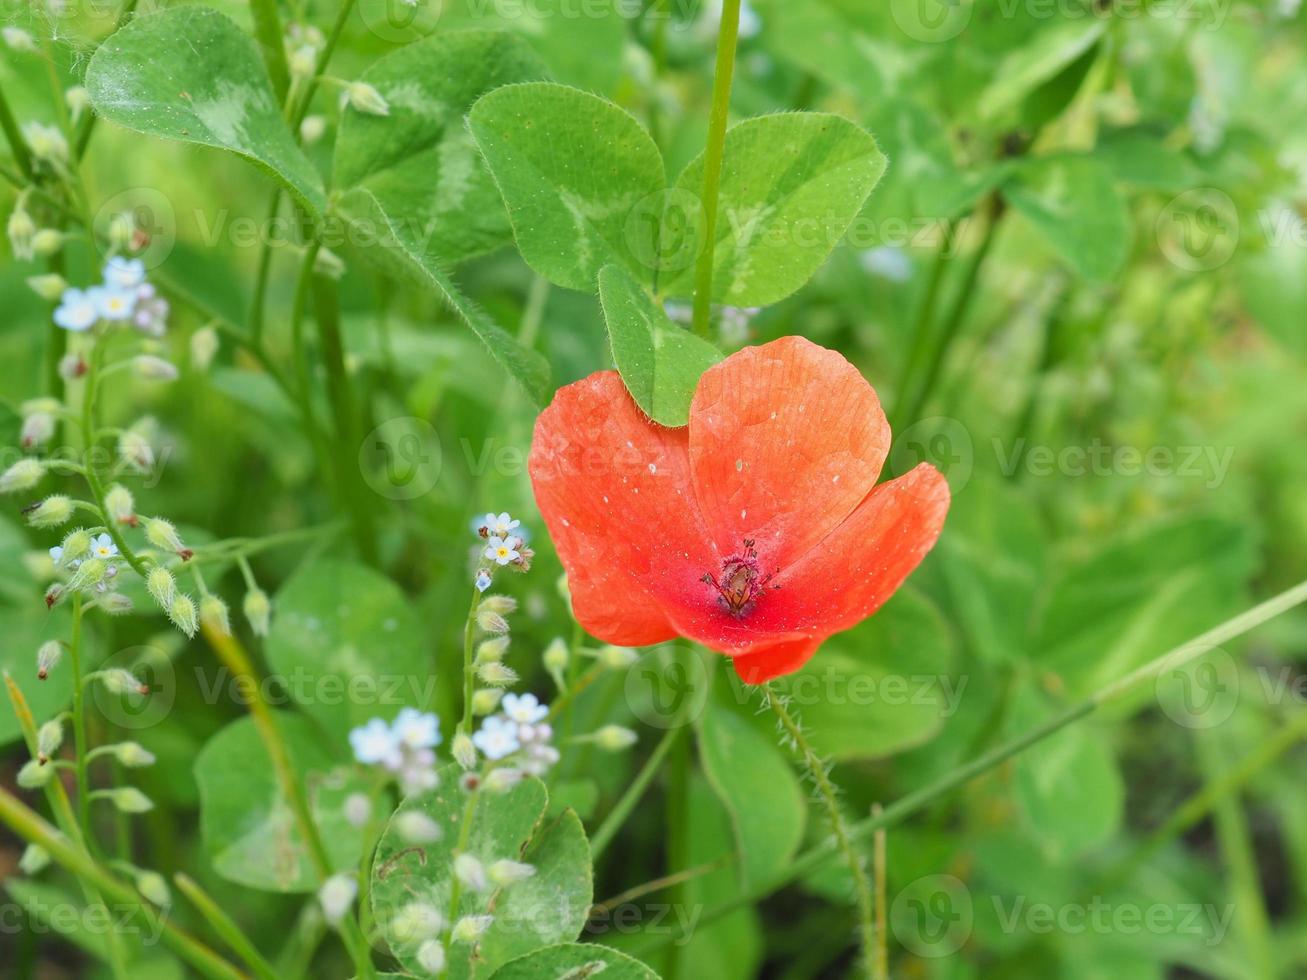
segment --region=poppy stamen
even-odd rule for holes
[[[753,539],[743,539],[744,551],[723,560],[720,579],[708,572],[700,580],[713,587],[719,595],[718,601],[729,614],[737,618],[742,618],[752,609],[756,601],[765,591],[774,574],[770,572],[764,575],[761,570]]]

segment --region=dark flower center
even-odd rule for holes
[[[700,580],[712,586],[718,594],[718,603],[732,616],[740,619],[752,609],[757,599],[765,592],[774,573],[762,574],[753,539],[744,539],[744,550],[723,560],[719,576],[707,572]]]

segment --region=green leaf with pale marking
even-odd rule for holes
[[[0,647],[0,667],[11,675],[21,690],[38,724],[52,717],[69,704],[73,687],[71,670],[66,657],[44,682],[37,678],[36,655],[40,646],[48,640],[67,640],[71,627],[71,617],[67,602],[47,613],[37,591],[34,599],[30,593],[26,608],[0,608],[0,627],[3,631],[4,643]],[[8,697],[0,693],[0,747],[21,738],[21,729]],[[83,655],[88,663],[96,663],[97,653]],[[9,574],[22,574],[15,568],[11,568]],[[93,643],[94,636],[88,633],[86,640]]]
[[[369,237],[370,245],[361,249],[361,254],[382,272],[430,291],[438,295],[480,339],[493,359],[515,380],[538,407],[546,405],[550,394],[549,365],[539,353],[520,344],[460,289],[440,262],[431,252],[426,241],[406,222],[392,220],[369,189],[360,187],[346,193],[336,204],[336,212],[358,232]]]
[[[494,912],[495,922],[478,945],[458,944],[449,949],[449,976],[455,980],[489,976],[500,964],[537,948],[574,939],[583,927],[593,898],[589,847],[578,819],[571,810],[546,821],[547,793],[541,781],[529,777],[505,793],[481,792],[472,802],[461,787],[457,765],[442,768],[438,789],[403,801],[378,843],[372,870],[371,906],[378,928],[400,963],[418,975],[425,975],[415,959],[421,939],[403,931],[404,911],[416,901],[436,908],[446,920]],[[453,860],[459,849],[487,865],[502,859],[520,860],[535,866],[536,874],[507,888],[480,892],[461,886],[458,907],[451,910],[454,889]],[[421,812],[444,831],[437,841],[415,844],[398,833],[397,818],[406,812]],[[470,816],[472,823],[465,829],[463,821]]]
[[[869,133],[839,115],[804,112],[767,115],[743,121],[727,130],[718,202],[712,297],[716,302],[742,306],[760,306],[778,301],[806,284],[840,241],[886,169],[886,159]],[[688,223],[691,231],[682,235],[701,249],[704,236],[702,210],[689,205],[702,194],[704,157],[700,155],[687,166],[676,182],[668,214]],[[670,295],[687,296],[693,293],[694,268],[685,263],[658,287]]]
[[[200,795],[200,825],[204,848],[215,870],[225,878],[256,889],[279,892],[311,892],[320,882],[307,846],[299,832],[293,809],[282,790],[253,717],[244,717],[230,724],[208,740],[194,761],[194,773]],[[344,753],[333,753],[321,730],[307,718],[290,712],[275,712],[275,722],[290,758],[290,765],[305,794],[333,869],[342,870],[356,866],[362,850],[359,831],[344,817],[344,801],[352,792],[367,792],[367,786],[344,761]]]
[[[730,707],[710,701],[697,723],[699,753],[710,784],[729,815],[740,861],[739,876],[744,887],[765,882],[784,869],[802,843],[806,812],[805,798],[791,767],[774,740],[759,732]]]
[[[567,943],[543,948],[505,964],[492,975],[492,980],[547,980],[588,980],[602,976],[602,980],[659,980],[658,974],[636,959],[604,946],[591,943]]]
[[[616,265],[604,266],[599,275],[600,296],[615,364],[629,392],[643,411],[659,424],[675,427],[686,425],[691,401],[700,376],[723,357],[716,347],[671,321],[663,309],[625,269]]]
[[[507,85],[482,97],[473,107],[467,122],[494,176],[510,216],[518,248],[529,265],[551,283],[594,293],[599,270],[612,262],[625,267],[643,282],[651,282],[654,264],[644,248],[646,225],[655,225],[662,210],[665,176],[661,156],[651,137],[630,114],[613,103],[574,88],[550,83]]]
[[[1089,157],[1067,156],[1034,159],[1023,165],[1004,190],[1005,197],[1034,227],[1071,269],[1088,280],[1099,282],[1110,280],[1124,264],[1128,254],[1131,234],[1129,214],[1114,184],[1111,173],[1103,164]]]
[[[440,260],[455,263],[511,242],[511,228],[498,192],[463,121],[472,104],[485,92],[509,83],[545,77],[547,69],[523,39],[498,31],[443,32],[389,54],[372,65],[360,78],[375,87],[390,105],[388,117],[346,111],[342,119],[335,149],[334,180],[341,188],[366,187],[393,222],[406,224],[425,241],[428,253]]]
[[[391,718],[404,706],[425,707],[431,701],[434,685],[432,660],[426,635],[405,595],[390,580],[364,566],[336,559],[309,563],[283,585],[275,597],[272,629],[266,644],[266,656],[275,673],[281,677],[290,695],[343,747],[348,731],[377,716]]]
[[[226,16],[203,6],[182,6],[135,18],[104,41],[87,65],[85,83],[95,113],[118,125],[147,135],[225,149],[251,161],[283,183],[309,211],[320,216],[326,205],[321,178],[297,145],[284,120],[254,41]]]
[[[1072,20],[1064,20],[1032,35],[1026,45],[1010,52],[996,68],[993,79],[980,95],[978,105],[982,118],[991,119],[1018,105],[1029,95],[1083,55],[1100,39],[1107,27],[1106,19],[1085,17]]]

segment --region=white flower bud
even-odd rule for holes
[[[231,631],[227,604],[220,598],[212,594],[202,596],[199,613],[201,622],[208,627],[222,635],[230,635]]]
[[[488,662],[477,667],[477,676],[484,683],[496,686],[511,686],[517,682],[518,676],[516,672],[502,663],[494,662]]]
[[[506,619],[500,614],[487,610],[478,610],[475,617],[477,625],[483,632],[494,634],[505,634],[509,632],[510,627]]]
[[[266,593],[257,587],[249,590],[243,598],[243,612],[254,634],[260,637],[267,637],[270,627],[271,603]]]
[[[345,93],[349,105],[358,111],[367,114],[383,116],[389,115],[389,104],[376,88],[366,82],[356,81],[346,85]]]
[[[72,590],[83,590],[99,584],[103,581],[110,567],[105,560],[97,558],[88,558],[80,563],[68,584],[68,588]]]
[[[44,475],[45,467],[41,461],[34,458],[26,457],[19,460],[6,469],[0,476],[0,493],[11,493],[24,491],[30,489],[38,484]]]
[[[134,499],[131,492],[121,484],[115,483],[108,488],[105,495],[105,508],[109,519],[117,523],[133,526],[138,522],[135,514]]]
[[[43,787],[48,783],[55,768],[45,765],[34,759],[24,764],[19,771],[16,778],[17,785],[24,789],[34,789]]]
[[[496,861],[490,865],[487,872],[491,882],[501,887],[506,887],[531,877],[536,873],[535,867],[529,864],[504,859]]]
[[[133,611],[135,605],[129,597],[117,592],[108,592],[97,597],[95,601],[96,606],[110,615],[124,615]]]
[[[120,435],[118,443],[118,451],[120,456],[127,465],[136,472],[141,473],[148,471],[153,465],[155,459],[153,450],[146,436],[141,432],[135,429],[127,429]]]
[[[11,25],[7,25],[0,32],[6,45],[16,52],[35,52],[37,48],[34,38],[27,30]]]
[[[45,723],[38,729],[37,742],[38,761],[44,762],[57,752],[63,740],[64,733],[62,723],[57,720],[52,720]]]
[[[147,870],[139,873],[136,877],[135,883],[137,889],[147,900],[156,905],[162,907],[169,905],[171,901],[171,894],[166,881],[162,875],[156,872]]]
[[[176,627],[188,637],[193,637],[198,629],[198,621],[195,603],[187,594],[178,594],[173,600],[168,610],[168,617]]]
[[[89,106],[89,94],[86,88],[82,86],[74,86],[67,89],[64,96],[67,105],[70,111],[72,122],[77,122]]]
[[[145,526],[146,539],[156,547],[166,550],[179,553],[186,550],[172,523],[165,519],[156,517],[147,520]]]
[[[484,788],[488,791],[494,793],[503,793],[509,791],[521,782],[525,775],[523,771],[514,767],[501,767],[490,770],[484,781]]]
[[[600,728],[591,736],[596,745],[606,751],[622,751],[631,747],[638,741],[638,734],[630,729],[617,725],[610,724]]]
[[[60,377],[67,381],[75,380],[81,377],[86,373],[87,367],[86,363],[80,354],[74,352],[63,356],[60,360],[58,367]]]
[[[55,494],[46,498],[37,505],[26,512],[27,519],[30,526],[38,528],[56,527],[65,523],[72,518],[73,510],[73,505],[70,498],[61,494]]]
[[[36,159],[52,165],[61,165],[67,162],[69,150],[68,143],[62,132],[57,127],[34,121],[22,125],[22,131],[32,155]]]
[[[488,612],[503,616],[511,615],[519,607],[517,602],[513,597],[498,594],[486,597],[478,604],[478,612]]]
[[[546,648],[543,655],[543,662],[546,670],[553,674],[560,674],[567,669],[570,659],[570,652],[567,643],[561,638],[555,638]]]
[[[179,377],[179,372],[176,366],[163,358],[147,354],[140,354],[133,358],[133,367],[137,376],[143,380],[160,381],[173,381]]]
[[[35,254],[42,257],[48,257],[58,252],[62,247],[65,238],[64,234],[55,229],[39,229],[32,239],[32,247]],[[57,296],[44,296],[49,300],[54,300]]]
[[[434,975],[440,974],[444,971],[446,963],[445,949],[438,939],[430,939],[423,942],[417,951],[417,961],[420,967],[428,973]]]
[[[465,770],[473,768],[477,761],[477,753],[471,738],[463,732],[458,732],[451,743],[451,753],[456,762]]]
[[[322,115],[314,114],[305,117],[300,126],[300,135],[304,144],[311,145],[319,141],[325,133],[327,125],[326,119]]]
[[[146,579],[146,589],[165,612],[169,612],[177,593],[175,578],[170,571],[162,566],[156,565],[150,569]]]
[[[314,265],[313,270],[316,275],[336,281],[341,279],[346,271],[345,263],[337,254],[324,247],[320,247],[314,257]]]
[[[347,822],[352,826],[359,828],[366,826],[372,815],[372,803],[367,794],[356,792],[347,796],[343,804],[343,813]]]
[[[62,658],[63,652],[62,644],[55,640],[49,640],[42,644],[37,653],[37,672],[39,680],[45,680],[51,671],[57,667]]]
[[[24,206],[20,196],[20,200],[10,214],[7,223],[7,232],[14,258],[21,260],[30,260],[35,256],[33,240],[38,228]]]
[[[443,928],[444,920],[440,911],[430,904],[419,902],[413,902],[401,908],[391,921],[389,933],[397,943],[404,945],[413,944],[438,935]]]
[[[489,928],[493,922],[493,917],[489,915],[463,916],[455,924],[451,932],[451,941],[466,943],[476,942]]]
[[[205,327],[196,331],[191,335],[189,343],[190,362],[194,369],[201,372],[207,371],[218,351],[220,346],[219,334],[213,327]]]
[[[409,809],[394,816],[394,827],[401,839],[410,844],[422,844],[435,842],[442,837],[442,829],[432,818],[417,810]]]
[[[472,708],[473,714],[477,716],[484,716],[492,713],[496,710],[503,695],[503,690],[492,688],[480,688],[473,693]]]
[[[636,651],[629,648],[610,645],[606,645],[597,652],[598,662],[607,669],[619,670],[628,668],[636,663],[639,657]]]
[[[327,879],[319,889],[318,896],[326,921],[334,926],[340,923],[354,901],[358,890],[357,880],[353,874],[338,873]]]
[[[59,299],[68,287],[67,281],[58,274],[51,273],[26,278],[26,282],[28,286],[37,296],[46,301],[53,301]],[[37,238],[33,237],[33,250],[37,252]]]
[[[142,695],[148,694],[149,688],[129,671],[121,668],[109,668],[99,673],[99,679],[106,689],[111,693],[119,696],[131,693]]]
[[[467,853],[462,853],[456,856],[453,865],[454,875],[467,887],[480,893],[489,890],[490,886],[485,867],[475,856]]]
[[[113,253],[122,253],[130,250],[136,231],[134,216],[129,212],[120,212],[112,216],[109,223],[108,234],[110,249]]]
[[[501,662],[507,650],[510,642],[509,636],[499,636],[480,643],[477,648],[474,661],[477,665],[494,662]]]
[[[297,47],[290,54],[287,60],[288,67],[291,75],[301,78],[307,78],[315,74],[317,62],[317,53],[313,46],[305,44]]]
[[[139,790],[133,787],[122,787],[110,791],[110,798],[116,808],[121,812],[133,814],[147,812],[155,807],[153,802]]]
[[[136,742],[130,741],[117,744],[112,747],[114,757],[123,766],[129,768],[143,768],[152,765],[156,760],[155,755]]]
[[[92,542],[91,536],[86,530],[79,528],[67,534],[63,539],[60,546],[62,550],[60,558],[62,564],[67,564],[71,561],[82,558],[89,553]]]
[[[19,861],[18,867],[25,874],[31,876],[37,874],[50,864],[50,855],[41,845],[29,844],[25,849]]]

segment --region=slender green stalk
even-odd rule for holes
[[[1125,693],[1240,636],[1307,601],[1306,580],[1157,657],[1057,715],[896,801],[881,813],[851,826],[849,834],[851,841],[863,840],[881,829],[891,827],[934,802],[944,794],[992,770],[1055,733],[1088,716]],[[838,855],[838,847],[828,841],[805,852],[770,879],[704,911],[696,923],[699,929],[739,908],[755,904],[781,888],[818,870]],[[632,952],[643,953],[680,939],[681,932],[675,930],[649,939]]]
[[[267,289],[270,277],[273,253],[271,231],[278,215],[281,195],[281,188],[275,188],[271,193],[268,216],[264,229],[264,238],[261,247],[254,290],[250,306],[249,316],[251,341],[256,345],[261,345],[263,335]]]
[[[902,365],[895,389],[896,409],[893,415],[895,429],[901,424],[912,424],[903,417],[902,406],[908,401],[928,352],[933,335],[932,326],[940,294],[940,288],[956,239],[956,223],[947,222],[943,240],[932,261],[931,268],[913,324],[911,337],[912,346]]]
[[[458,839],[454,852],[456,856],[465,852],[469,844],[471,829],[479,796],[479,791],[473,791],[469,795],[462,814]],[[450,949],[453,929],[458,920],[463,884],[460,878],[454,876],[450,888],[448,920],[445,925],[442,938],[446,950]]]
[[[292,130],[296,133],[297,139],[300,125],[308,111],[318,84],[330,61],[356,0],[342,0],[337,16],[328,35],[323,49],[319,56],[314,74],[305,84],[303,94],[289,118]]]
[[[799,723],[786,707],[783,696],[778,690],[769,689],[765,695],[770,706],[817,789],[827,813],[836,844],[853,880],[858,908],[858,928],[863,964],[863,974],[872,978],[876,947],[872,888],[863,857],[853,847],[848,827],[840,807],[836,790],[829,777],[828,766],[815,752]]]
[[[889,980],[887,940],[887,837],[885,828],[879,828],[874,835],[873,863],[875,894],[875,957],[873,967],[874,980]],[[879,817],[884,809],[878,804],[872,806],[872,817]]]
[[[476,612],[479,605],[481,592],[473,585],[472,598],[464,629],[463,672],[463,693],[462,716],[459,729],[470,737],[472,732],[472,707],[475,679],[474,652],[474,640],[476,620]]]
[[[0,129],[4,134],[10,147],[11,153],[23,176],[29,182],[35,177],[30,151],[5,96],[2,88],[0,88]]]
[[[590,843],[592,857],[596,861],[610,843],[641,799],[682,730],[679,725],[667,731],[596,832],[592,835]]]
[[[736,50],[741,0],[723,0],[716,54],[716,60],[702,188],[702,203],[704,222],[704,240],[696,267],[692,322],[694,331],[701,336],[708,337],[718,213],[718,194],[724,154],[724,147]]]
[[[234,920],[205,893],[198,883],[183,873],[176,873],[173,879],[179,889],[193,904],[213,929],[249,967],[253,975],[260,980],[278,980],[277,972],[260,953]]]
[[[289,87],[290,75],[285,51],[282,27],[275,0],[250,0],[250,10],[254,25],[254,32],[259,45],[278,104],[283,102]]]
[[[666,851],[665,864],[669,872],[686,867],[689,863],[692,828],[690,802],[692,768],[689,741],[678,740],[671,743],[667,768],[665,803]],[[678,980],[687,975],[694,976],[685,959],[682,945],[669,950],[663,973],[665,980]],[[681,881],[668,893],[668,903],[674,908],[687,906],[687,884]]]
[[[72,614],[71,633],[68,648],[73,683],[72,704],[72,719],[76,760],[76,778],[78,822],[83,839],[91,846],[92,840],[90,829],[90,798],[88,772],[88,754],[89,750],[86,726],[81,637],[82,631],[82,599],[79,592],[75,592],[71,598]]]
[[[203,975],[214,980],[245,980],[243,974],[211,949],[174,925],[167,917],[141,898],[134,889],[97,864],[92,858],[8,791],[0,786],[0,820],[19,836],[42,847],[56,863],[93,885],[116,902],[140,908],[143,918],[168,946]]]

